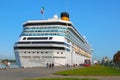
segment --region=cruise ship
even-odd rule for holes
[[[69,14],[66,12],[62,12],[59,19],[57,15],[52,16],[54,17],[53,18],[46,20],[32,20],[26,21],[23,25],[23,30],[20,36],[20,37],[19,41],[16,42],[14,46],[14,50],[17,64],[21,67],[25,68],[30,67],[45,67],[47,63],[48,64],[54,64],[54,66],[61,66],[70,65],[70,66],[83,64],[87,62],[89,62],[90,64],[92,57],[92,49],[88,42],[79,32],[74,26],[72,22],[71,22],[69,18]]]

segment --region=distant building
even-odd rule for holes
[[[115,54],[113,57],[113,62],[118,64],[119,62],[120,64],[120,51],[119,51],[116,53]]]

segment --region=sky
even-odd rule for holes
[[[88,41],[93,49],[94,49],[93,54],[93,58],[96,59],[100,59],[106,56],[112,59],[114,54],[118,51],[120,50],[120,0],[0,0],[0,59],[15,59],[13,45],[14,47],[15,42],[17,42],[22,31],[23,26],[23,23],[29,20],[40,20],[44,18],[45,19],[52,18],[54,14],[55,15],[58,15],[60,18],[60,13],[66,11],[69,13],[70,19],[79,32],[84,36],[86,36],[87,41]],[[40,12],[42,6],[44,6],[45,10],[44,14],[43,16]]]

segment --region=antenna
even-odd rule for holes
[[[66,0],[66,13],[68,10],[68,0]]]

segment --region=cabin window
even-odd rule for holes
[[[49,37],[49,40],[52,40],[53,37]]]
[[[26,40],[26,37],[24,37],[23,40]]]

